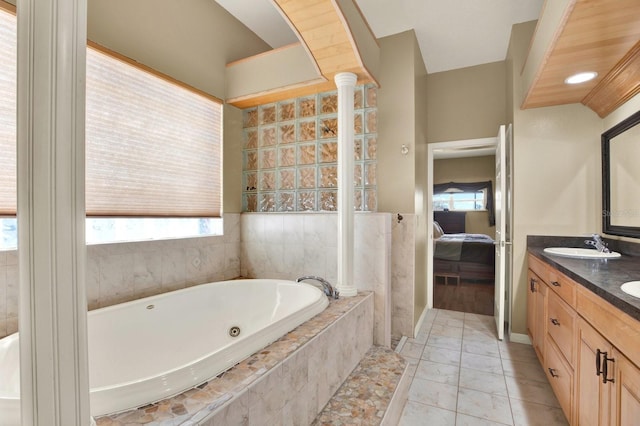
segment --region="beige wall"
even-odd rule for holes
[[[378,111],[378,163],[377,167],[378,179],[378,212],[400,212],[413,213],[415,208],[415,113],[414,46],[416,42],[414,31],[408,31],[399,34],[379,39],[380,46],[381,64],[379,72]],[[406,156],[401,154],[401,144],[409,145],[409,152]]]
[[[507,116],[506,107],[506,70],[505,61],[492,63],[455,70],[428,74],[428,92],[420,95],[427,97],[429,113],[427,117],[427,135],[429,143],[490,137],[495,137],[498,132],[499,126],[506,123]]]
[[[522,110],[518,108],[522,101],[523,85],[520,73],[529,47],[529,42],[536,23],[526,23],[513,26],[509,54],[513,77],[514,131],[514,216],[512,306],[512,332],[526,334],[526,235],[579,235],[591,233],[600,229],[600,136],[602,129],[602,122],[594,112],[580,104]]]
[[[444,159],[434,160],[434,183],[463,182],[469,182],[492,181],[492,187],[495,193],[495,156]],[[488,226],[488,211],[469,211],[466,215],[465,225],[467,233],[476,233],[485,234],[491,236],[495,235],[495,226]]]
[[[427,114],[428,102],[425,95],[427,90],[427,72],[413,30],[380,39],[380,69],[378,74],[380,86],[378,93],[378,211],[397,213],[416,213],[415,234],[415,260],[414,303],[414,325],[419,318],[427,303],[426,280],[426,215],[427,201],[423,195],[426,191],[427,153]],[[408,145],[409,151],[406,156],[401,153],[402,144]]]
[[[186,8],[185,3],[167,0],[88,0],[88,38],[97,43],[217,97],[225,99],[225,67],[228,62],[256,54],[271,48],[214,1],[206,0],[190,0]],[[241,211],[242,136],[241,117],[238,110],[230,106],[224,106],[223,208],[226,213]]]
[[[191,0],[187,3],[168,0],[88,0],[88,38],[93,41],[204,91],[220,98],[225,98],[224,87],[225,66],[229,62],[268,50],[271,48],[214,1],[208,0]]]

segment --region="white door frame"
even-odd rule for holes
[[[427,173],[427,269],[427,306],[429,309],[433,308],[433,257],[434,253],[433,224],[433,193],[434,177],[433,173],[435,153],[442,150],[455,150],[479,148],[486,147],[490,145],[495,146],[497,142],[497,137],[485,138],[432,143],[428,144]],[[510,300],[506,303],[510,304]],[[510,306],[508,308],[510,312]]]

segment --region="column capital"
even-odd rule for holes
[[[355,85],[357,81],[357,75],[353,73],[347,72],[342,72],[340,73],[339,73],[334,76],[334,80],[336,84],[338,87],[343,86],[355,86]]]

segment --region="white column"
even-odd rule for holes
[[[21,395],[22,425],[39,426],[89,425],[90,420],[86,322],[84,208],[84,123],[86,35],[86,0],[19,0],[17,5],[18,31],[18,198],[20,301],[19,329],[20,333]]]
[[[357,79],[355,73],[337,73],[334,78],[338,91],[338,132],[337,136],[338,154],[338,277],[337,288],[342,296],[347,297],[354,296],[358,293],[353,279],[354,249],[354,89]]]

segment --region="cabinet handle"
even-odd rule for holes
[[[560,325],[560,323],[557,319],[553,318],[550,318],[550,321],[553,325],[558,326]]]
[[[603,352],[604,357],[603,361],[604,361],[602,374],[603,373],[602,379],[604,384],[608,382],[615,382],[614,378],[609,379],[607,376],[608,376],[608,363],[609,361],[614,362],[616,361],[612,358],[608,358],[607,356],[607,352]]]
[[[533,278],[531,278],[530,281],[530,291],[533,292],[531,293],[536,292],[535,287],[536,280]]]
[[[560,377],[558,376],[560,375],[556,374],[556,370],[551,368],[548,368],[548,370],[550,374],[553,378],[555,378]]]
[[[556,287],[560,287],[561,286],[559,282],[557,281],[552,281],[551,284]]]
[[[605,353],[603,352],[601,352],[598,348],[596,351],[596,375],[599,376],[600,376],[602,372],[601,367],[601,355]]]

